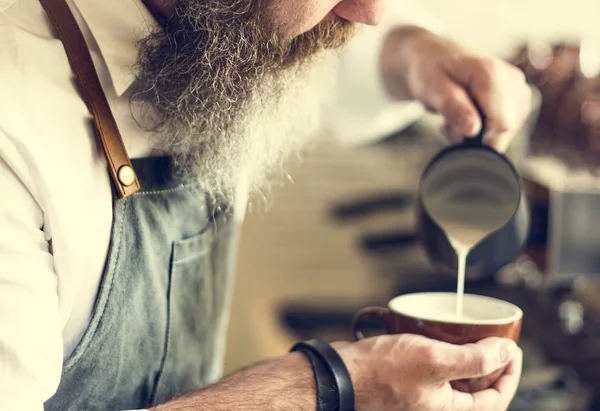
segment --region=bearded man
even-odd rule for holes
[[[411,335],[378,337],[354,343],[320,344],[321,357],[297,351],[221,379],[236,242],[247,200],[290,153],[296,152],[324,125],[346,138],[376,138],[404,127],[428,108],[444,115],[447,135],[454,141],[478,133],[482,125],[476,105],[486,114],[486,142],[503,151],[529,112],[530,95],[521,72],[500,60],[475,56],[433,33],[439,29],[407,2],[396,0],[387,12],[380,0],[0,0],[0,321],[0,409],[13,411],[176,410],[506,410],[520,379],[521,351],[512,341],[491,338],[469,346],[455,346]],[[484,375],[504,367],[503,377],[490,389],[472,394],[453,390],[450,381]],[[82,39],[83,49],[68,42]]]

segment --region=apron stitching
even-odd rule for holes
[[[184,263],[196,258],[207,255],[211,250],[211,246],[206,246],[203,250],[186,257],[182,259],[173,260],[173,265]]]
[[[124,222],[124,210],[127,200],[126,198],[121,202],[117,203],[117,211],[121,221],[119,223],[117,235],[115,238],[118,239],[117,252],[112,267],[107,271],[108,286],[105,294],[102,292],[105,290],[100,290],[102,301],[100,301],[98,306],[102,310],[99,312],[94,310],[93,317],[93,323],[90,323],[89,327],[86,331],[80,345],[76,349],[75,356],[68,360],[63,372],[63,375],[69,372],[80,360],[88,349],[100,325],[109,302],[113,284],[114,282],[114,272],[117,265],[122,247],[121,246],[122,234]]]
[[[171,337],[171,290],[172,286],[173,278],[172,276],[173,272],[172,268],[169,268],[169,280],[167,294],[167,326],[165,340],[165,346],[163,355],[161,359],[160,366],[159,370],[155,378],[155,382],[154,386],[153,391],[150,397],[150,402],[149,406],[154,405],[158,395],[159,388],[168,356],[171,343],[170,341]]]
[[[177,191],[188,188],[194,188],[200,185],[200,183],[194,183],[190,184],[182,184],[177,187],[169,189],[148,191],[137,192],[132,195],[136,196],[147,195],[151,195],[167,193]]]

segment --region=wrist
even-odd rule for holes
[[[266,411],[285,411],[289,410],[306,411],[316,411],[316,389],[311,366],[301,353],[292,353],[243,370],[199,391],[191,392],[169,402],[150,409],[150,411]]]
[[[301,352],[306,356],[311,364],[313,370],[317,393],[317,400],[318,406],[317,411],[355,411],[355,395],[352,380],[346,365],[344,361],[337,351],[332,345],[317,339],[298,343],[293,346],[291,350]]]
[[[278,395],[274,397],[273,410],[282,411],[292,409],[296,409],[300,411],[313,411],[317,409],[316,386],[311,365],[307,358],[302,354],[298,352],[294,352],[288,354],[279,361],[277,361],[277,368],[290,371],[285,373],[289,378],[282,375],[280,382],[284,387],[281,387],[283,393],[287,390],[289,394],[283,395]],[[291,407],[292,403],[295,406]]]
[[[412,26],[400,26],[390,31],[387,36],[383,44],[380,60],[380,72],[384,88],[389,96],[394,99],[400,101],[413,99],[409,85],[410,63],[417,48],[417,44],[421,39],[434,35],[423,28]]]
[[[359,350],[357,350],[356,344],[345,342],[335,342],[330,345],[338,352],[345,364],[353,384],[355,399],[355,408],[357,411],[369,409],[365,406],[369,395],[372,394],[365,391],[366,384],[364,373],[367,368],[367,364],[363,361]]]
[[[359,343],[338,342],[330,344],[338,353],[344,362],[350,375],[353,384],[355,397],[355,411],[372,410],[374,402],[378,397],[378,381],[378,377],[373,371],[377,372],[377,368],[373,369],[373,359],[368,357],[368,352]]]

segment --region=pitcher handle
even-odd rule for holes
[[[484,143],[483,142],[486,131],[486,118],[485,114],[477,102],[473,101],[473,104],[477,110],[480,117],[481,123],[481,127],[480,132],[476,135],[472,137],[465,137],[463,140],[463,145],[480,146]]]

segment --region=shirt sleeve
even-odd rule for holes
[[[390,98],[386,92],[381,81],[379,64],[382,46],[387,35],[393,28],[404,25],[418,26],[434,32],[441,32],[441,23],[426,12],[414,0],[390,0],[382,22],[377,26],[363,26],[357,35],[342,52],[339,61],[337,95],[327,112],[327,128],[331,137],[343,144],[363,144],[377,140],[406,127],[421,117],[426,110],[419,102],[413,101],[398,102]]]
[[[58,312],[57,280],[53,268],[53,259],[43,229],[43,213],[31,190],[33,184],[23,152],[0,132],[0,409],[15,411],[43,411],[43,403],[55,393],[60,380],[63,356],[61,327]]]

